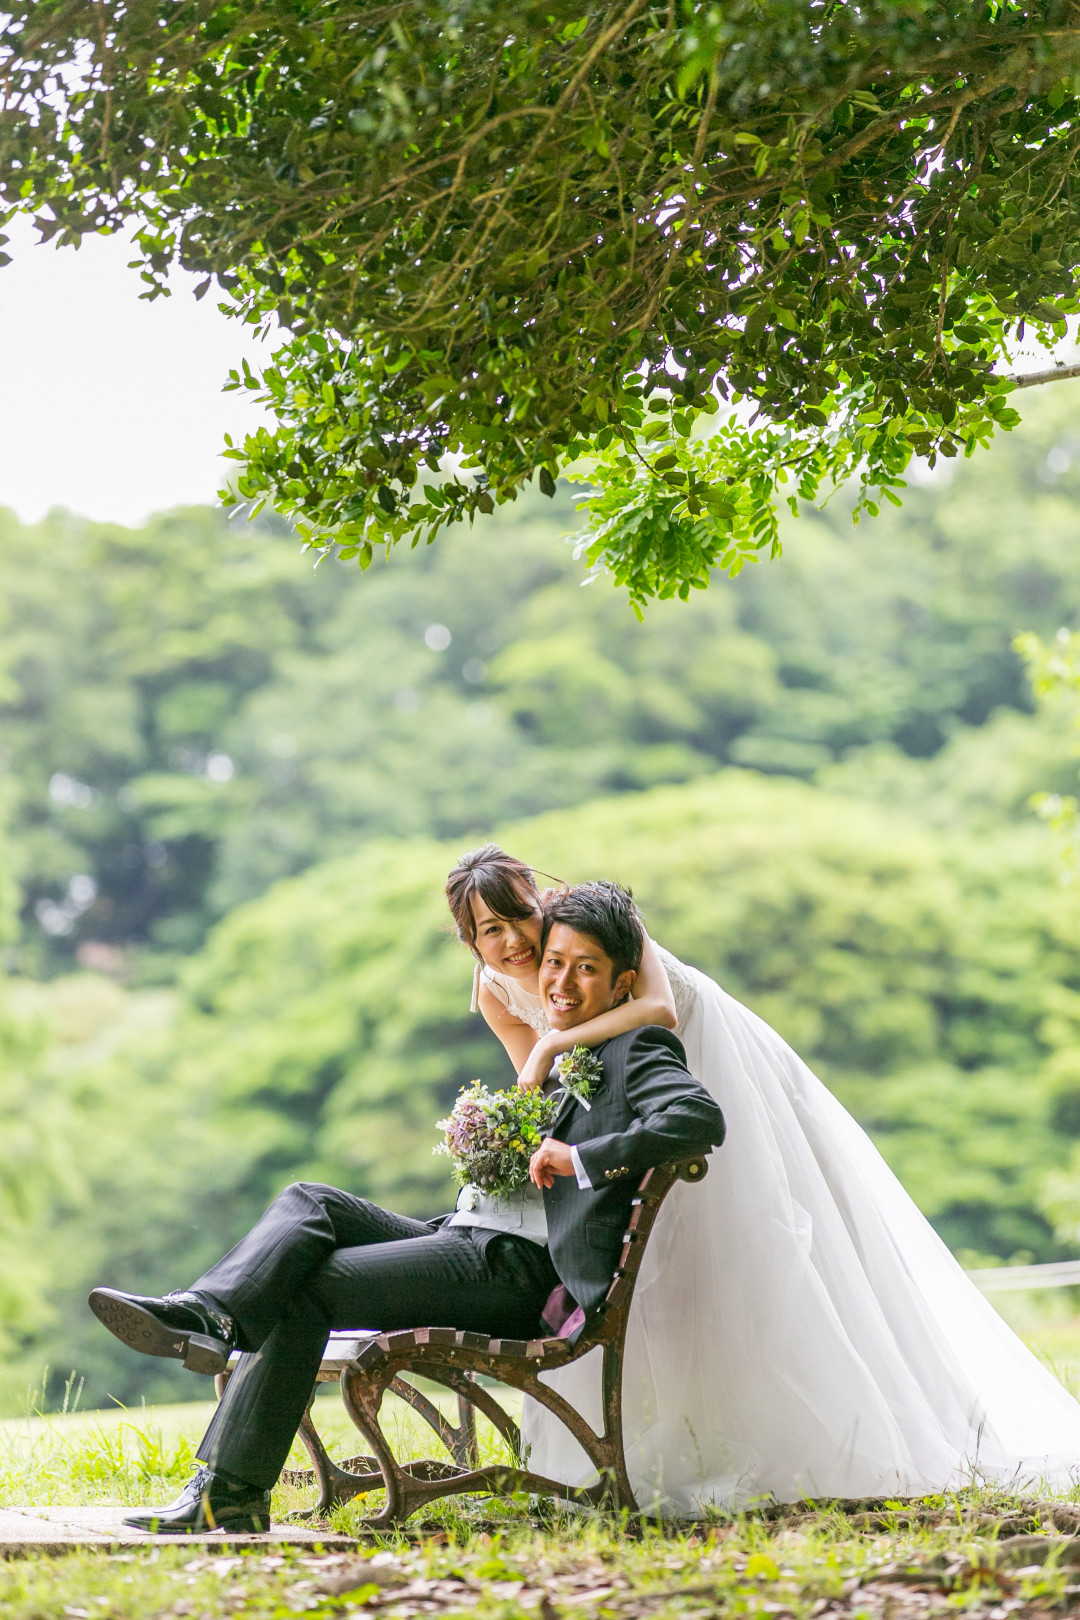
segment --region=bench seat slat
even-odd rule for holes
[[[456,1333],[455,1342],[459,1347],[477,1351],[482,1353],[487,1351],[492,1341],[489,1336],[473,1332],[461,1330]]]

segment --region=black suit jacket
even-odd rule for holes
[[[676,1035],[658,1026],[648,1026],[622,1034],[594,1049],[603,1062],[603,1079],[596,1088],[587,1111],[575,1098],[566,1097],[548,1135],[575,1147],[593,1189],[581,1190],[574,1175],[558,1177],[544,1193],[550,1256],[561,1281],[587,1315],[601,1303],[611,1283],[638,1184],[645,1170],[660,1163],[704,1153],[724,1140],[725,1126],[721,1110],[687,1068],[684,1049]]]

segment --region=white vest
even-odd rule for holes
[[[531,1183],[505,1199],[487,1194],[471,1184],[463,1187],[457,1202],[456,1212],[445,1224],[449,1226],[472,1226],[510,1233],[542,1246],[547,1245],[547,1225],[543,1193]]]

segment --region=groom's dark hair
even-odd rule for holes
[[[645,935],[644,927],[630,890],[609,881],[599,880],[581,884],[554,895],[545,905],[541,941],[541,952],[545,950],[551,928],[558,923],[596,940],[613,963],[612,984],[625,970],[639,970]]]

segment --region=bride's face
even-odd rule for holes
[[[534,981],[538,971],[541,927],[541,913],[538,905],[528,917],[517,919],[503,918],[494,913],[480,895],[474,893],[471,900],[476,928],[476,948],[482,960],[488,967],[517,979]]]

